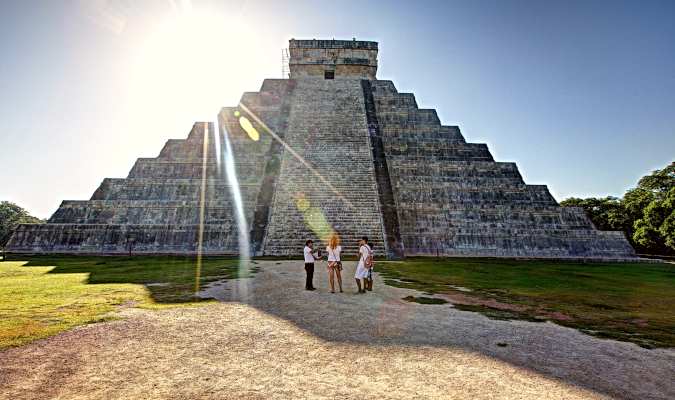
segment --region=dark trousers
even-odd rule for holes
[[[313,289],[313,285],[314,263],[305,263],[306,277],[306,284],[305,288],[308,289]]]

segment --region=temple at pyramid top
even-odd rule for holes
[[[365,79],[374,80],[376,76],[377,64],[378,43],[370,41],[344,40],[300,40],[290,39],[289,44],[289,66],[291,79],[315,78],[328,79]]]

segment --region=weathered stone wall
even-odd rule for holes
[[[603,258],[620,259],[634,257],[634,252],[621,232],[598,232],[580,208],[561,208],[544,185],[525,185],[515,163],[496,162],[485,144],[466,142],[457,126],[442,126],[435,110],[419,108],[412,93],[398,93],[392,82],[375,80],[378,47],[376,42],[290,40],[291,79],[266,79],[259,92],[244,93],[238,107],[223,108],[218,116],[220,131],[211,124],[197,123],[185,140],[170,139],[156,158],[138,158],[126,179],[104,179],[89,201],[64,201],[46,225],[21,225],[8,243],[9,252],[128,253],[197,253],[201,208],[204,204],[204,237],[202,250],[208,254],[236,254],[240,248],[232,189],[225,173],[225,161],[233,162],[239,185],[253,255],[300,255],[305,239],[314,239],[322,249],[328,232],[339,232],[347,253],[356,253],[356,241],[363,235],[369,236],[378,254],[393,257],[416,255]],[[226,160],[224,150],[225,137],[229,140],[234,157]],[[259,133],[253,137],[241,128],[249,124]],[[326,70],[335,72],[334,79],[323,79]]]
[[[361,85],[363,92],[365,111],[368,127],[368,132],[373,160],[374,171],[376,179],[378,195],[383,224],[383,233],[385,245],[385,249],[387,257],[393,259],[399,259],[405,257],[404,245],[401,238],[396,201],[388,166],[387,155],[382,135],[380,131],[380,127],[372,89],[371,81],[367,80],[361,80]]]
[[[219,115],[220,128],[228,136],[231,143],[239,183],[254,180],[256,189],[255,201],[247,209],[246,218],[250,232],[251,252],[255,255],[263,254],[263,245],[272,208],[272,203],[284,153],[282,142],[286,134],[293,97],[292,96],[296,85],[294,80],[269,80],[264,81],[260,94],[248,93],[243,96],[241,103],[245,107],[224,108]],[[240,128],[239,118],[247,118],[260,135],[260,140],[254,140]],[[258,169],[252,173],[248,167],[252,162]],[[276,140],[269,132],[273,132],[282,140]],[[264,126],[260,125],[257,120],[263,122]]]
[[[457,127],[441,125],[434,110],[419,109],[412,94],[398,93],[391,81],[372,81],[372,85],[378,119],[396,202],[401,235],[407,255],[493,256],[622,258],[633,256],[633,250],[621,232],[604,232],[596,230],[581,209],[560,207],[544,185],[525,185],[514,163],[495,162],[485,144],[466,143]]]
[[[12,242],[8,244],[8,251],[22,253],[71,253],[94,254],[124,254],[130,252],[134,254],[156,254],[160,253],[179,254],[196,254],[198,233],[198,225],[163,225],[159,224],[135,225],[127,224],[121,225],[99,224],[64,224],[48,223],[36,225],[21,225],[12,237]],[[204,254],[238,254],[237,226],[231,223],[225,224],[209,224],[204,226],[203,249]]]
[[[298,79],[295,86],[285,139],[286,144],[292,149],[335,189],[337,194],[288,150],[284,151],[279,180],[276,186],[272,211],[264,246],[264,254],[301,254],[305,239],[317,240],[318,247],[324,248],[326,243],[321,240],[325,228],[333,229],[341,235],[345,250],[356,254],[358,238],[365,235],[370,238],[379,254],[384,254],[382,226],[370,144],[368,134],[363,96],[360,80],[334,80]]]
[[[375,79],[377,68],[377,60],[378,46],[377,42],[333,40],[296,40],[292,39],[289,43],[289,59],[290,78],[295,79],[317,78],[323,80],[325,71],[333,71],[336,79],[346,78],[351,79]]]
[[[226,130],[236,151],[245,134],[236,118],[224,108],[220,120],[224,131],[217,133],[213,124],[196,123],[186,140],[169,139],[157,158],[139,158],[125,179],[106,178],[88,201],[65,200],[45,225],[21,225],[8,244],[8,249],[13,252],[116,253],[163,253],[196,253],[198,248],[202,179],[204,175],[204,231],[202,251],[209,254],[235,254],[239,253],[238,232],[230,185],[226,179],[223,158],[218,162],[216,148],[217,141],[223,142]],[[257,142],[246,144],[246,157],[238,157],[235,162],[247,221],[253,219],[263,183],[268,154],[272,140],[267,135]],[[270,80],[264,82],[261,92],[246,93],[241,101],[257,111],[259,118],[276,129],[279,120],[280,108],[289,81]],[[204,146],[206,128],[209,142]]]

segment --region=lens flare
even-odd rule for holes
[[[238,121],[243,130],[244,130],[253,141],[258,141],[260,137],[259,133],[252,124],[249,120],[249,119],[243,116],[240,116]]]
[[[242,277],[248,276],[250,271],[250,249],[248,225],[245,214],[243,201],[234,162],[234,157],[226,126],[222,126],[223,134],[222,141],[225,148],[222,154],[225,173],[236,210],[235,215],[237,223],[239,252],[239,276]],[[233,288],[239,292],[232,295],[237,295],[241,298],[245,298],[248,292],[247,280],[243,279],[237,279],[238,285]],[[216,129],[220,132],[220,126]]]
[[[296,204],[297,208],[302,212],[304,212],[308,210],[310,206],[309,202],[305,197],[303,193],[297,195]]]
[[[304,193],[298,193],[296,196],[296,206],[300,212],[302,212],[305,223],[319,239],[325,243],[327,243],[329,238],[335,231],[324,215],[320,208],[312,206],[310,202],[306,197]]]
[[[279,142],[284,148],[287,151],[308,169],[313,174],[343,202],[348,208],[354,208],[353,203],[347,198],[306,160],[291,147],[280,137],[273,131],[257,116],[250,109],[240,102],[238,107],[243,110],[266,132],[275,140]]]
[[[388,337],[390,338],[404,336],[407,325],[411,323],[414,316],[415,311],[411,304],[400,300],[391,299],[384,301],[380,300],[380,304],[377,305],[378,313],[374,330],[374,335],[380,337]]]

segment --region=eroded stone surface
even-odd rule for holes
[[[442,125],[435,110],[418,108],[414,94],[398,92],[392,82],[375,79],[378,46],[376,42],[320,40],[290,40],[290,79],[266,79],[259,92],[244,93],[239,106],[223,108],[218,116],[219,130],[211,123],[196,123],[186,140],[169,139],[157,158],[139,158],[126,179],[105,179],[89,201],[64,201],[46,225],[21,225],[8,244],[8,251],[47,253],[192,253],[197,252],[203,215],[203,251],[208,254],[237,254],[240,246],[231,187],[225,175],[225,137],[230,141],[253,253],[259,255],[299,254],[306,239],[322,240],[331,229],[341,233],[347,251],[355,253],[357,237],[369,235],[377,253],[394,257],[408,255],[488,256],[619,259],[633,258],[635,253],[621,232],[598,231],[579,208],[561,208],[544,185],[526,185],[514,163],[496,162],[485,144],[466,142],[458,127]],[[250,123],[256,135],[242,128]]]

